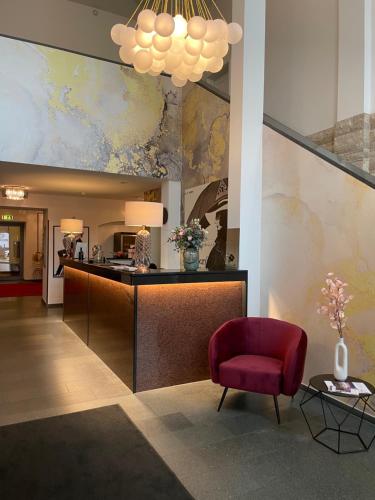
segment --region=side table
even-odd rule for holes
[[[329,391],[324,381],[334,381],[334,376],[331,374],[322,374],[312,377],[310,380],[308,388],[303,397],[300,406],[303,415],[313,439],[322,445],[338,454],[358,453],[369,450],[375,439],[375,427],[374,430],[374,435],[370,441],[366,444],[361,434],[365,413],[368,408],[375,412],[375,408],[369,403],[370,398],[375,394],[375,387],[369,383],[361,379],[353,377],[348,377],[347,382],[360,382],[365,384],[372,394],[366,394],[352,395]],[[314,433],[308,416],[305,412],[305,406],[317,397],[320,401],[324,425],[320,432]],[[345,434],[357,437],[360,444],[360,449],[342,450],[342,438]],[[329,431],[337,432],[337,446],[332,446],[321,439],[323,434]],[[350,416],[355,416],[358,420],[358,427],[356,431],[345,430],[344,427]],[[349,404],[339,408],[337,404],[327,396],[333,396],[350,399]],[[327,416],[331,415],[336,427],[328,424]],[[345,414],[340,418],[336,415],[339,410]],[[311,394],[309,389],[314,388],[316,392]],[[359,408],[361,401],[363,404],[363,408]]]

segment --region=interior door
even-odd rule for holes
[[[19,280],[23,279],[23,224],[11,223],[0,223],[0,280],[6,281],[9,280]]]

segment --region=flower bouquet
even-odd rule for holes
[[[175,246],[175,250],[179,252],[183,252],[185,271],[196,271],[199,267],[199,250],[202,246],[208,235],[208,231],[202,228],[198,219],[194,219],[189,225],[182,225],[175,228],[172,232],[167,242],[173,243]]]

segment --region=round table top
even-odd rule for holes
[[[310,385],[314,388],[323,393],[327,393],[333,395],[341,397],[350,397],[352,398],[356,396],[339,392],[335,392],[329,391],[324,381],[331,381],[335,383],[334,375],[330,374],[321,374],[315,376],[310,379]],[[371,395],[375,395],[375,387],[368,382],[362,379],[354,377],[348,377],[346,382],[359,382],[365,384],[369,391],[371,391]],[[369,394],[365,393],[360,393],[359,396],[369,396]]]

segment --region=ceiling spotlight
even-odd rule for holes
[[[17,201],[26,199],[28,196],[28,192],[26,188],[25,187],[17,186],[3,186],[2,191],[2,196],[10,200],[15,200]]]

